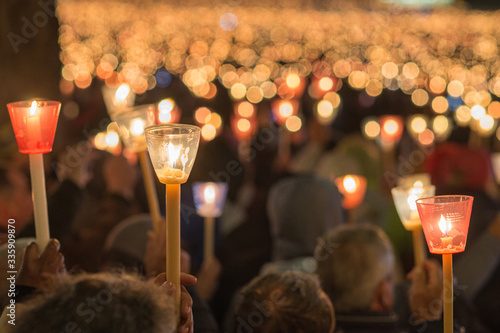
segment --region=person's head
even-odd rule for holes
[[[343,225],[328,231],[319,241],[314,255],[317,262],[317,273],[323,288],[330,298],[337,313],[349,314],[358,312],[376,312],[387,313],[392,310],[394,299],[394,286],[393,281],[395,260],[392,245],[386,234],[378,227],[371,225]]]
[[[176,330],[173,299],[151,282],[145,282],[134,276],[126,275],[117,276],[103,273],[99,274],[84,274],[70,278],[55,290],[32,301],[28,308],[21,314],[16,326],[15,333],[42,332],[70,332],[91,333],[95,332],[124,333],[170,333]]]
[[[344,222],[344,212],[341,204],[342,198],[336,186],[327,180],[305,175],[303,176],[295,176],[284,179],[275,184],[270,190],[267,203],[267,209],[269,217],[273,242],[273,260],[286,260],[304,256],[312,256],[316,245],[317,239],[328,230]]]
[[[13,168],[0,165],[0,228],[7,228],[7,221],[10,219],[14,219],[16,224],[16,230],[20,231],[32,218],[33,208],[28,178],[20,171]]]
[[[314,276],[298,271],[287,271],[280,273],[272,273],[255,278],[240,291],[233,318],[233,333],[243,332],[264,333],[286,333],[290,332],[305,333],[324,333],[333,332],[335,325],[334,311],[330,301],[321,288],[318,281]]]

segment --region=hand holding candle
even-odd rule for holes
[[[20,152],[25,154],[29,154],[30,160],[30,169],[33,197],[35,224],[37,242],[42,253],[48,243],[50,238],[48,219],[47,205],[43,159],[43,153],[47,153],[51,151],[60,109],[60,102],[52,101],[24,101],[7,104],[12,124]]]
[[[167,280],[172,282],[176,288],[175,293],[176,310],[179,311],[180,301],[180,184],[187,181],[196,157],[200,138],[200,128],[195,126],[187,125],[159,125],[149,127],[145,129],[147,144],[154,169],[160,181],[166,185],[166,229],[167,239],[166,254]]]

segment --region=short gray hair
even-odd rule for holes
[[[19,324],[13,332],[17,333],[75,331],[83,333],[101,332],[118,333],[173,333],[176,328],[173,300],[162,290],[151,282],[142,281],[136,276],[121,274],[117,276],[107,273],[98,274],[83,274],[68,278],[55,290],[32,301],[28,308],[20,316]]]
[[[318,263],[317,272],[323,288],[330,298],[337,313],[352,313],[358,311],[368,311],[374,299],[377,287],[383,280],[392,277],[394,273],[394,252],[390,241],[382,229],[373,225],[344,225],[333,229],[326,233],[319,241],[315,251],[315,257]]]
[[[322,290],[316,276],[297,271],[287,271],[279,273],[272,273],[255,278],[239,292],[234,315],[233,332],[266,333],[286,333],[290,332],[315,333],[325,333],[330,331],[335,321],[328,296]]]

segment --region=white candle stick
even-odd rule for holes
[[[43,159],[43,154],[30,154],[29,156],[32,191],[36,236],[36,240],[40,250],[40,254],[44,251],[50,239],[47,205],[45,182]]]

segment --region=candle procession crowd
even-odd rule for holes
[[[446,139],[427,142],[424,129],[415,135],[414,124],[403,125],[402,118],[384,112],[403,100],[396,92],[383,90],[376,98],[386,104],[366,103],[366,96],[333,79],[328,101],[339,115],[323,117],[313,92],[317,77],[300,77],[296,87],[289,72],[276,90],[286,95],[302,85],[302,98],[264,99],[251,103],[251,88],[244,88],[247,100],[234,102],[236,89],[227,90],[221,66],[220,79],[206,84],[217,93],[199,92],[186,82],[195,71],[168,76],[167,86],[135,95],[128,84],[110,86],[107,77],[101,82],[75,79],[70,98],[63,92],[63,110],[59,116],[59,103],[39,99],[7,105],[14,135],[1,135],[0,190],[0,303],[0,333],[44,332],[235,332],[367,333],[438,332],[453,332],[500,332],[500,193],[493,166],[494,144],[476,136],[475,130],[459,126],[447,127]],[[374,109],[377,116],[367,122],[345,111],[350,107]],[[70,72],[72,50],[64,59],[63,77]],[[53,122],[48,121],[46,109],[53,110]],[[70,45],[71,38],[62,39],[61,45]],[[371,135],[370,129],[375,123],[378,133]],[[61,35],[73,33],[66,25]],[[155,85],[162,86],[157,74]],[[232,119],[233,110],[241,116]]]
[[[201,144],[190,179],[183,187],[181,218],[183,247],[181,265],[182,294],[179,329],[200,331],[269,332],[329,332],[335,327],[338,332],[399,332],[405,329],[428,332],[441,331],[443,286],[440,268],[436,260],[426,260],[414,268],[410,249],[393,247],[409,240],[395,225],[401,225],[398,217],[387,213],[392,204],[387,190],[381,187],[380,173],[369,179],[365,197],[357,208],[345,209],[339,185],[324,177],[307,163],[301,163],[300,156],[307,148],[297,152],[287,161],[280,160],[277,141],[260,148],[258,133],[251,145],[256,155],[246,164],[240,161],[225,137]],[[54,175],[47,173],[48,206],[51,240],[44,252],[32,241],[35,233],[32,217],[33,209],[23,155],[18,155],[2,168],[2,221],[15,220],[16,250],[19,273],[16,280],[17,325],[5,328],[18,332],[30,331],[51,332],[57,330],[95,332],[99,330],[169,332],[176,323],[171,296],[173,287],[165,281],[165,222],[160,224],[161,230],[154,231],[137,165],[122,156],[94,149],[81,141],[62,150],[55,162]],[[457,256],[455,291],[455,328],[475,332],[493,332],[498,324],[494,316],[488,316],[495,307],[497,284],[500,219],[496,218],[498,203],[488,188],[493,182],[487,152],[450,142],[437,147],[424,163],[438,194],[471,194],[475,199],[468,238],[468,250]],[[218,225],[215,259],[203,261],[203,222],[195,208],[190,181],[227,181],[227,201]],[[356,136],[343,138],[333,150],[324,150],[315,158],[328,160],[333,154],[337,167],[372,168],[381,163],[375,160],[364,166],[359,162],[373,157],[373,143]],[[5,322],[9,320],[8,280],[3,280],[2,295]],[[5,222],[2,254],[7,262],[9,228]],[[342,147],[348,144],[355,155]],[[486,169],[478,178],[476,171]]]

